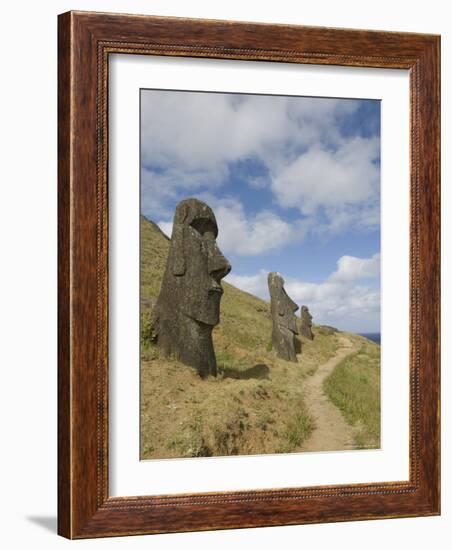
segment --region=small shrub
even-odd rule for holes
[[[149,346],[153,340],[153,337],[151,327],[150,319],[149,315],[143,314],[142,313],[140,321],[140,336],[141,346],[145,347]]]

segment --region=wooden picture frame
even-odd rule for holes
[[[65,537],[77,538],[297,524],[432,515],[440,514],[440,375],[439,371],[440,325],[440,120],[440,37],[432,35],[338,29],[81,12],[69,12],[59,16],[58,107],[58,208],[59,212],[58,275],[59,308],[58,323],[58,532]],[[108,60],[111,53],[199,57],[313,64],[406,69],[410,71],[411,136],[410,171],[410,481],[229,492],[138,497],[110,497],[108,490]]]

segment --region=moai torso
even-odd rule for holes
[[[222,294],[221,279],[229,273],[231,267],[217,246],[216,241],[218,230],[214,214],[208,205],[196,199],[187,199],[180,202],[177,206],[174,219],[170,248],[160,293],[152,315],[151,328],[155,341],[165,356],[172,356],[184,363],[196,368],[201,377],[217,374],[216,361],[212,338],[212,328],[220,322],[220,302]]]
[[[288,361],[297,362],[295,343],[295,335],[298,334],[297,323],[295,313],[298,309],[297,304],[290,299],[284,288],[284,280],[280,274],[271,271],[268,277],[268,283],[271,301],[272,331],[272,344],[277,356]]]

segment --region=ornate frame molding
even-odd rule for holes
[[[439,514],[439,208],[440,153],[439,140],[439,36],[277,25],[79,12],[70,12],[59,16],[59,204],[59,476],[59,534],[73,538],[306,523]],[[410,480],[404,482],[140,497],[108,497],[108,60],[110,54],[164,55],[406,69],[410,70],[411,132],[410,323]]]

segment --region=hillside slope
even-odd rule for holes
[[[278,359],[271,350],[271,329],[270,306],[264,301],[223,282],[224,292],[221,303],[221,321],[213,333],[219,373],[219,377],[201,380],[194,370],[173,360],[160,357],[158,349],[148,340],[149,317],[158,295],[170,242],[155,224],[141,217],[141,316],[142,320],[141,403],[141,458],[154,458],[273,453],[303,450],[303,445],[315,427],[314,420],[306,409],[304,395],[304,380],[315,373],[319,366],[335,356],[342,338],[347,338],[346,333],[338,333],[326,327],[313,327],[315,341],[303,340],[298,365]],[[348,335],[353,340],[362,337]]]

